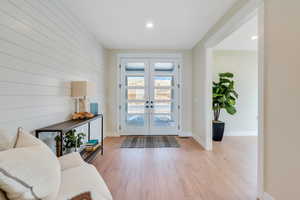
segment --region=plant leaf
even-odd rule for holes
[[[223,78],[223,77],[232,78],[234,77],[234,74],[229,72],[225,72],[227,73],[220,73],[219,76]]]
[[[233,95],[237,98],[239,97],[238,93],[236,91],[232,90]]]
[[[236,107],[230,106],[226,106],[226,108],[225,108],[228,113],[232,115],[233,115],[237,112],[235,108]]]

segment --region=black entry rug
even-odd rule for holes
[[[179,148],[180,146],[178,142],[177,141],[175,136],[127,136],[126,138],[121,145],[121,148]]]

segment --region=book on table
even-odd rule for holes
[[[98,150],[96,149],[100,147],[100,144],[98,144],[93,146],[88,146],[84,149],[87,151],[93,151]]]
[[[93,146],[98,144],[100,142],[96,139],[94,140],[90,140],[84,145],[87,146]]]
[[[97,140],[89,140],[85,145],[85,151],[94,151],[98,148],[100,147],[99,141]]]

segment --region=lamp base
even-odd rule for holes
[[[86,98],[84,99],[79,99],[79,112],[89,112],[87,104],[88,104],[88,102]]]

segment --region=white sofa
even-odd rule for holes
[[[68,200],[78,195],[86,192],[90,192],[93,200],[112,200],[112,197],[104,181],[93,165],[88,164],[82,160],[81,156],[77,153],[68,154],[57,159],[56,157],[47,146],[30,134],[19,132],[18,138],[14,147],[3,147],[3,142],[0,147],[0,200],[5,200],[9,199],[18,200],[36,199],[51,200]],[[0,140],[4,141],[5,137],[0,132]]]

